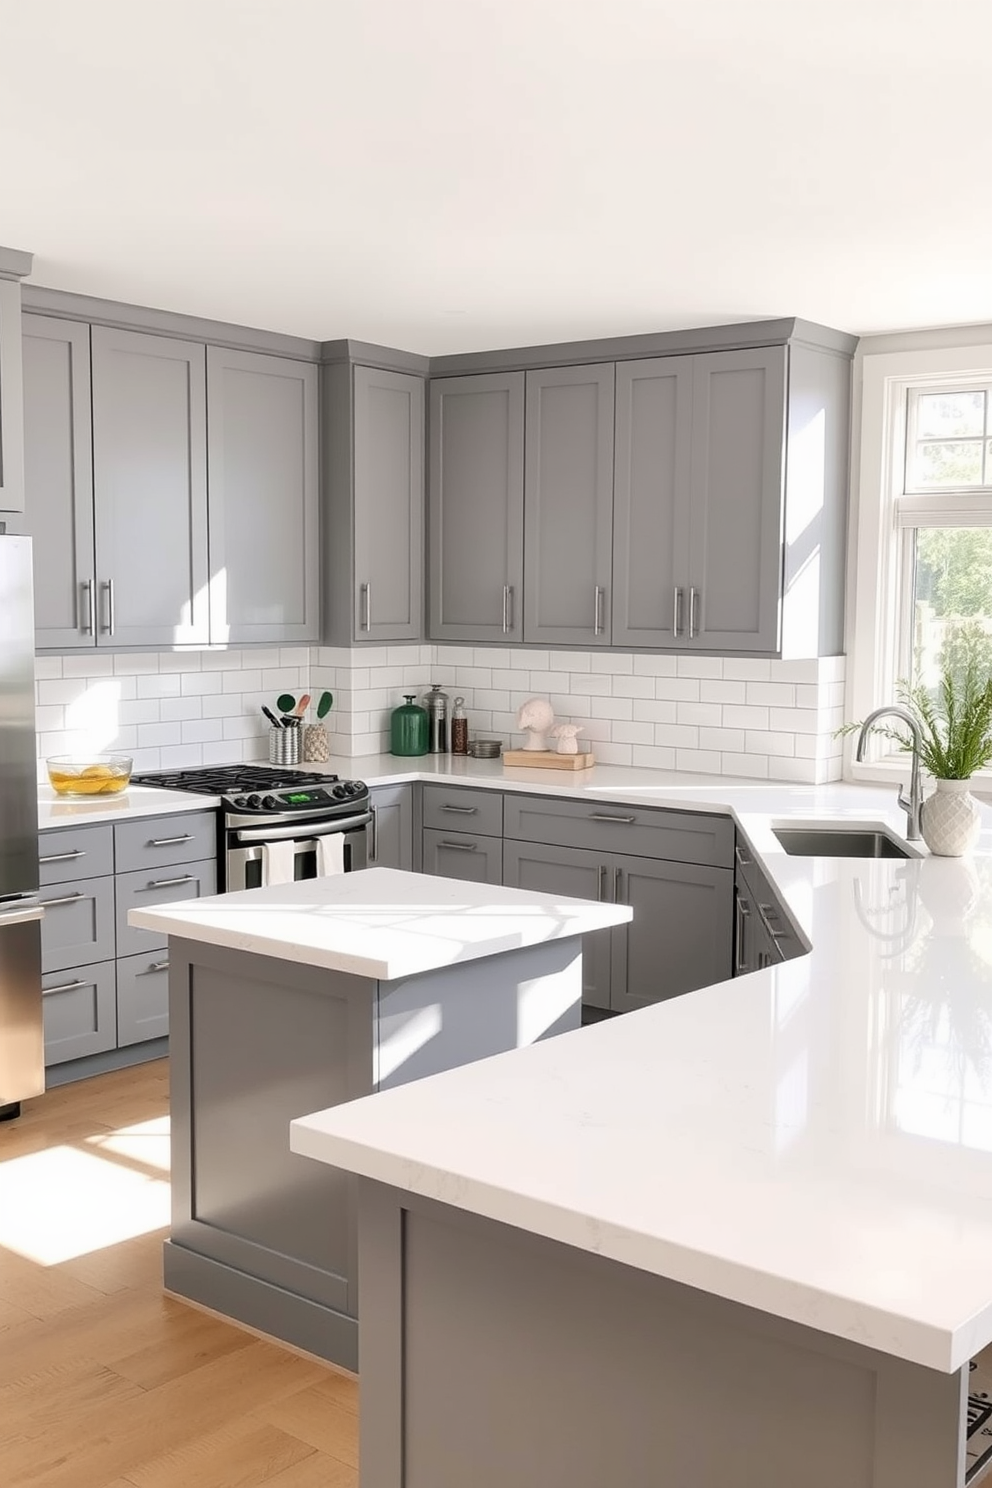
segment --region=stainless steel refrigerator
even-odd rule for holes
[[[41,1094],[45,1089],[41,971],[41,906],[37,903],[39,884],[36,756],[34,708],[34,634],[31,539],[2,535],[3,525],[0,521],[0,1120],[18,1115],[20,1101]]]

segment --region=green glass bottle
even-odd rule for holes
[[[405,695],[405,704],[397,707],[391,714],[391,754],[399,756],[415,756],[427,754],[429,736],[427,711],[415,703],[415,694]]]

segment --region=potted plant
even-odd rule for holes
[[[945,657],[936,694],[921,683],[899,682],[897,689],[898,702],[914,716],[921,730],[920,761],[922,768],[935,779],[935,791],[924,801],[921,814],[921,832],[929,850],[936,855],[960,857],[974,846],[981,828],[981,813],[968,788],[972,775],[992,762],[992,677],[973,655],[956,667]],[[914,742],[897,724],[878,723],[869,730],[893,741],[903,750],[911,753]],[[861,724],[848,724],[839,732],[848,733],[861,728]]]

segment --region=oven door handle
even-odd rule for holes
[[[236,830],[233,835],[236,842],[242,844],[262,843],[290,839],[310,839],[366,827],[372,820],[371,811],[359,816],[339,819],[319,825],[311,822],[280,827],[244,829]]]

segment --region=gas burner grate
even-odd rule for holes
[[[324,784],[336,782],[339,777],[335,774],[249,765],[226,766],[179,769],[136,773],[130,777],[133,784],[211,795],[226,795],[231,793],[278,789],[308,784]]]

